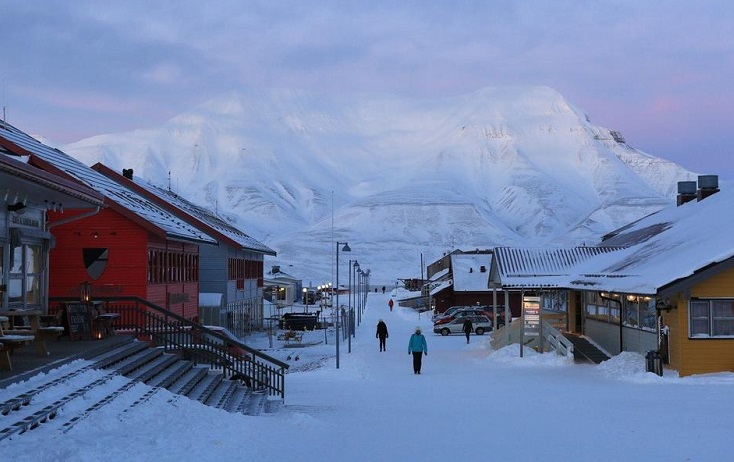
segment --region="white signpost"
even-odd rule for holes
[[[522,326],[522,339],[520,345],[520,356],[523,357],[523,349],[526,338],[537,337],[541,337],[542,330],[541,323],[541,318],[540,297],[534,296],[523,296],[523,305],[522,317],[523,321]]]

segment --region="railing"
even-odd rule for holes
[[[520,343],[522,339],[522,320],[518,318],[503,326],[491,332],[491,344],[494,349],[499,349],[505,346],[515,343]]]
[[[522,318],[517,318],[509,324],[496,330],[491,333],[491,344],[494,349],[499,349],[510,344],[522,342],[524,340],[527,347],[535,347],[540,348],[538,336],[523,339],[522,322]],[[543,349],[548,352],[547,347],[551,347],[559,354],[565,356],[573,356],[573,344],[563,336],[561,332],[556,329],[549,323],[543,321],[543,339],[544,345]]]
[[[120,317],[112,321],[112,326],[115,331],[133,333],[136,338],[198,363],[207,364],[214,370],[221,370],[225,376],[242,380],[253,389],[267,391],[270,395],[285,396],[285,373],[289,365],[241,342],[228,338],[217,332],[137,297],[96,297],[94,302],[103,302],[105,312],[119,314]],[[50,297],[49,314],[55,314],[62,310],[64,302],[73,302],[78,303],[78,299],[57,297]]]
[[[551,324],[544,322],[543,325],[543,337],[545,340],[547,345],[551,346],[560,355],[568,357],[569,356],[573,357],[573,353],[574,349],[573,345],[569,340],[565,338],[561,332],[554,328]]]

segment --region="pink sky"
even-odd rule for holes
[[[382,92],[431,98],[468,93],[487,86],[544,85],[555,88],[599,125],[622,131],[629,144],[652,155],[672,160],[697,173],[719,174],[722,179],[734,179],[734,161],[727,148],[734,143],[731,80],[734,50],[734,4],[726,1],[670,2],[662,9],[657,3],[622,0],[611,7],[595,2],[556,1],[498,2],[470,1],[430,3],[416,0],[400,2],[376,1],[369,3],[319,0],[311,2],[223,1],[215,8],[201,8],[201,3],[186,0],[149,3],[123,2],[112,5],[94,0],[34,2],[5,0],[0,18],[0,37],[8,46],[0,47],[3,108],[9,123],[62,144],[99,134],[158,126],[177,114],[232,89],[268,86],[340,91]]]

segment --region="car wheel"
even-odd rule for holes
[[[484,333],[484,329],[480,327],[476,329],[476,335],[483,335]]]
[[[441,335],[444,336],[448,336],[450,332],[449,329],[445,328],[444,327],[441,331]]]

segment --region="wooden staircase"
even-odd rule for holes
[[[96,410],[113,401],[125,399],[131,402],[128,409],[142,404],[162,389],[228,412],[250,415],[259,415],[277,412],[284,404],[281,396],[272,397],[265,389],[253,389],[243,380],[227,376],[226,371],[213,369],[204,364],[197,364],[166,351],[161,347],[150,347],[147,343],[132,339],[128,342],[119,344],[91,359],[92,363],[76,367],[58,368],[64,371],[47,375],[44,382],[0,403],[0,441],[52,421],[54,426],[65,432]],[[77,389],[52,402],[44,402],[44,393],[61,384],[77,383],[93,370],[103,373],[101,377],[90,382],[81,382]],[[94,390],[106,390],[103,397],[81,412],[59,412],[75,400],[89,399]],[[108,383],[114,378],[122,376],[130,380],[110,391]],[[148,385],[141,394],[139,383]]]

